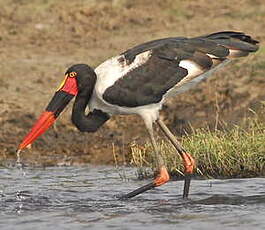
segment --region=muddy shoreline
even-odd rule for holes
[[[261,48],[258,53],[233,63],[217,73],[209,80],[202,83],[195,89],[168,101],[161,113],[163,118],[176,135],[181,135],[193,128],[202,127],[221,128],[216,126],[219,121],[223,121],[229,124],[236,124],[250,114],[249,108],[258,108],[260,101],[265,100],[264,85],[265,53],[263,47],[265,36],[263,31],[265,20],[265,7],[262,0],[251,1],[243,0],[240,9],[228,2],[192,1],[175,1],[171,0],[159,1],[116,1],[107,0],[98,2],[90,0],[84,1],[79,0],[72,3],[63,1],[9,1],[0,0],[2,8],[0,15],[0,65],[1,69],[0,74],[0,160],[1,164],[14,161],[16,157],[15,153],[17,146],[46,105],[63,78],[65,69],[75,63],[86,63],[94,67],[106,59],[123,51],[136,44],[157,38],[173,36],[194,36],[222,30],[233,30],[246,32],[261,41]],[[135,116],[120,116],[114,117],[103,126],[98,132],[92,134],[80,133],[70,122],[71,103],[57,122],[55,126],[33,144],[32,148],[23,151],[22,160],[30,164],[49,166],[56,165],[103,164],[113,164],[115,154],[118,163],[129,163],[128,154],[131,142],[135,142],[140,145],[145,143],[147,136],[142,120]]]

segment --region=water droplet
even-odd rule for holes
[[[17,158],[16,163],[19,168],[22,166],[21,161],[20,153],[21,151],[19,148],[16,152]]]
[[[20,169],[21,173],[22,171],[22,175],[24,178],[26,174],[24,170],[23,171],[24,166],[21,160],[21,154],[20,156],[21,151],[19,148],[16,152],[17,157],[16,164],[17,168]]]

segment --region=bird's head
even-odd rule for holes
[[[19,144],[18,150],[22,150],[30,144],[37,138],[42,134],[53,124],[56,119],[68,104],[72,98],[79,94],[88,94],[86,88],[92,88],[88,85],[90,84],[94,86],[95,78],[95,74],[94,70],[85,64],[77,64],[72,66],[66,71],[64,79],[52,98],[45,110],[40,116],[38,120],[35,123],[30,131],[24,138],[20,145]]]

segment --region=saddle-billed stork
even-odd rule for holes
[[[18,148],[18,152],[30,144],[50,127],[72,98],[76,96],[72,112],[72,122],[82,132],[94,132],[115,114],[138,114],[143,119],[150,136],[154,151],[154,157],[158,174],[152,182],[125,195],[121,198],[130,198],[150,189],[161,185],[169,181],[170,177],[157,146],[153,132],[153,124],[156,123],[173,145],[183,159],[185,178],[183,194],[184,199],[189,195],[190,177],[195,167],[195,162],[191,155],[184,149],[159,117],[159,111],[167,98],[182,93],[206,78],[215,70],[234,58],[245,56],[258,50],[258,42],[242,32],[224,31],[193,38],[173,37],[150,41],[136,46],[118,55],[107,60],[98,66],[95,70],[85,64],[77,64],[72,66],[66,71],[64,80],[46,108],[30,131],[24,138]],[[84,113],[88,105],[89,114]]]

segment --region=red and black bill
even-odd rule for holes
[[[78,91],[77,82],[75,76],[76,76],[75,72],[70,74],[66,74],[65,78],[61,85],[54,95],[50,102],[43,113],[42,113],[29,132],[24,138],[18,148],[18,151],[22,150],[30,144],[42,134],[54,123],[56,119],[71,100],[73,97],[77,95]]]

